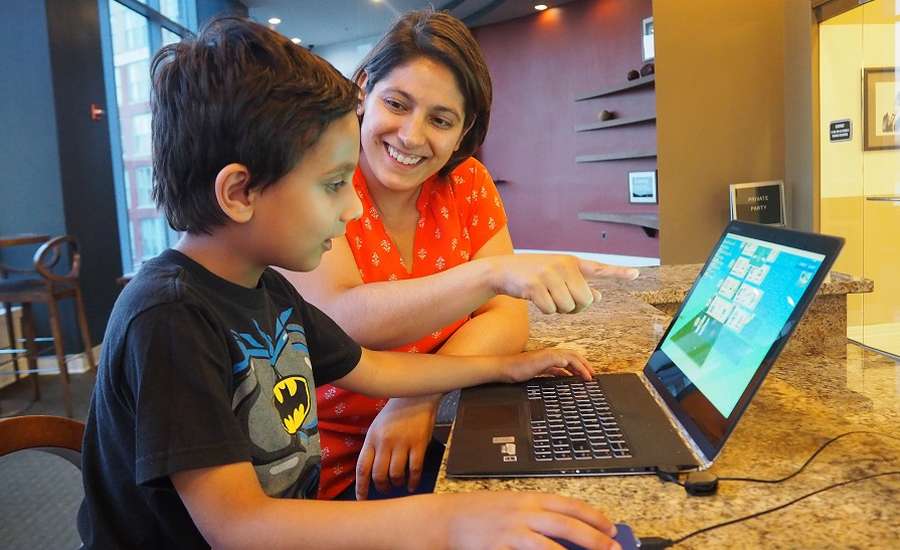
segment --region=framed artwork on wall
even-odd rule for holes
[[[864,150],[900,149],[900,89],[897,78],[898,67],[881,67],[879,68],[864,68],[863,73],[863,82],[864,110],[863,117],[864,139]]]
[[[653,17],[642,19],[642,45],[643,61],[648,61],[653,60],[655,56],[654,39],[654,28]]]
[[[657,192],[657,171],[639,171],[637,172],[629,172],[628,176],[629,192],[629,203],[658,203]]]

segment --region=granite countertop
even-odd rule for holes
[[[602,290],[620,290],[640,298],[649,304],[680,303],[693,284],[703,264],[682,264],[640,268],[641,275],[636,281],[622,281],[610,279],[599,281],[595,286]],[[855,293],[873,292],[873,282],[869,279],[860,278],[837,272],[830,272],[818,291],[819,295],[829,295]]]
[[[843,341],[812,352],[784,350],[711,470],[720,476],[781,477],[793,472],[823,443],[832,437],[855,429],[900,435],[900,363]],[[443,467],[435,491],[441,493],[480,490],[536,490],[582,498],[607,511],[609,518],[630,524],[639,536],[660,536],[676,539],[697,529],[774,507],[833,483],[880,472],[900,470],[900,440],[856,433],[831,444],[801,475],[778,485],[722,481],[715,497],[689,497],[681,487],[660,482],[655,476],[455,480],[446,479]],[[763,547],[788,548],[896,548],[900,539],[900,475],[873,479],[824,492],[776,512],[692,537],[675,548]],[[668,303],[688,289],[700,265],[642,269],[642,278],[627,284],[602,283],[603,301],[578,315],[542,315],[532,307],[531,349],[558,346],[581,351],[599,372],[640,371],[671,319],[651,303]],[[872,282],[838,275],[831,277],[819,292],[837,294],[872,291]]]

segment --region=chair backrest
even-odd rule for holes
[[[77,240],[70,234],[53,238],[42,245],[36,250],[33,260],[35,271],[50,282],[65,283],[72,283],[77,281],[80,272],[81,258]],[[61,260],[66,261],[65,265],[60,264]]]
[[[50,453],[61,457],[73,464],[80,469],[82,441],[85,427],[84,423],[63,417],[44,415],[29,415],[0,419],[0,456],[23,450],[38,450]]]

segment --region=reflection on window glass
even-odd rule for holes
[[[127,227],[120,228],[123,233],[127,232],[131,253],[132,264],[123,266],[125,272],[136,270],[143,260],[155,256],[173,242],[177,235],[169,231],[161,213],[157,211],[152,200],[151,119],[149,100],[151,88],[150,61],[157,48],[181,40],[180,29],[163,27],[158,17],[149,18],[128,8],[116,0],[105,0],[109,7],[111,37],[106,37],[111,45],[120,144],[122,157],[117,166],[121,168],[121,179],[128,220]],[[148,8],[189,29],[194,29],[195,0],[141,0]]]

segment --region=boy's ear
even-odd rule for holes
[[[215,181],[215,194],[219,206],[229,219],[237,223],[245,223],[252,219],[253,213],[254,201],[256,194],[248,190],[250,179],[250,173],[246,166],[236,163],[231,163],[222,168],[217,175]]]

